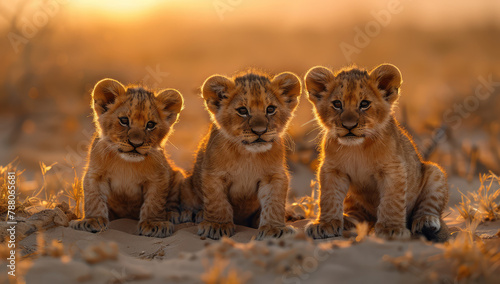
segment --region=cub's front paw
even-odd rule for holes
[[[409,239],[411,235],[409,230],[403,225],[399,226],[392,226],[379,223],[375,223],[375,233],[377,237],[383,238],[389,240],[404,240]]]
[[[169,236],[173,234],[174,229],[174,225],[172,222],[168,221],[151,221],[147,220],[145,221],[141,221],[138,226],[138,234],[141,235],[151,237],[164,238]]]
[[[433,233],[438,232],[441,227],[439,218],[435,216],[429,215],[425,215],[420,217],[413,220],[411,233],[416,234],[421,234],[425,231],[431,233]]]
[[[180,214],[180,222],[182,223],[186,223],[193,222],[193,212],[190,210],[183,210]]]
[[[280,238],[286,235],[292,235],[296,233],[296,231],[293,227],[282,225],[284,226],[280,226],[262,225],[258,230],[257,240],[262,240],[268,238]]]
[[[101,217],[97,217],[95,218],[87,218],[79,220],[72,220],[69,225],[73,229],[85,231],[95,233],[104,231],[108,229],[109,220],[107,218]]]
[[[181,216],[179,212],[175,211],[168,211],[166,214],[166,220],[168,220],[174,224],[179,224],[180,222]]]
[[[194,222],[198,224],[199,223],[203,221],[203,212],[202,210],[197,212],[196,214],[192,212],[194,211],[189,210],[185,210],[181,212],[180,217],[180,222],[183,223]]]
[[[321,239],[333,237],[341,236],[343,231],[343,225],[341,220],[333,220],[328,222],[320,221],[316,221],[308,224],[305,229],[306,234],[311,237],[315,239]]]
[[[197,212],[195,216],[194,215],[194,219],[195,223],[199,224],[199,223],[203,222],[204,218],[204,211],[202,210],[198,212]]]
[[[207,237],[212,239],[217,240],[224,236],[229,237],[233,236],[235,231],[235,227],[234,223],[230,222],[225,223],[221,223],[206,221],[202,221],[198,226],[198,235],[202,236],[203,237]]]

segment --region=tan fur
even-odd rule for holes
[[[92,103],[97,131],[89,151],[88,165],[83,178],[83,185],[85,197],[84,219],[71,222],[72,228],[93,232],[97,232],[107,229],[110,219],[121,218],[139,219],[138,234],[154,237],[166,237],[173,233],[173,222],[179,222],[178,202],[179,190],[185,176],[168,159],[164,150],[164,145],[173,126],[176,122],[183,105],[182,95],[177,90],[167,89],[155,94],[139,86],[124,87],[121,83],[111,79],[104,79],[97,83],[92,94]],[[119,121],[125,117],[129,120],[126,125]],[[148,127],[149,122],[155,123],[153,127]]]
[[[309,70],[305,77],[307,93],[314,107],[316,116],[325,131],[322,143],[321,164],[318,176],[320,183],[320,214],[317,220],[307,226],[306,232],[314,238],[324,238],[342,235],[342,230],[352,227],[354,223],[366,221],[374,225],[376,235],[389,239],[410,237],[410,232],[415,235],[424,235],[430,239],[445,241],[442,232],[446,231],[445,224],[440,219],[448,199],[448,188],[445,174],[439,166],[422,160],[411,138],[398,124],[393,115],[392,108],[399,96],[399,91],[402,81],[400,71],[394,65],[384,64],[369,72],[354,68],[339,71],[335,74],[325,67],[315,67]],[[368,108],[364,101],[370,101]]]
[[[231,78],[215,75],[206,80],[202,88],[202,94],[213,121],[209,132],[200,145],[192,175],[187,178],[184,187],[181,191],[182,221],[191,221],[193,217],[199,224],[199,235],[215,239],[234,234],[235,223],[259,228],[258,238],[277,237],[294,232],[292,228],[285,225],[285,205],[288,188],[289,178],[285,161],[285,147],[282,137],[297,105],[301,91],[300,79],[292,73],[282,73],[272,78],[267,75],[254,71],[244,73]],[[237,110],[245,106],[249,114],[243,115]],[[256,142],[259,136],[262,141]]]

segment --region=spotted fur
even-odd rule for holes
[[[389,64],[383,64],[369,72],[356,68],[350,68],[334,73],[323,67],[315,67],[309,70],[304,79],[309,99],[314,107],[316,117],[324,129],[321,154],[321,164],[318,174],[320,185],[320,213],[318,219],[306,227],[306,233],[314,238],[324,238],[342,235],[342,230],[352,227],[354,223],[365,221],[374,224],[376,235],[389,239],[410,237],[410,231],[414,236],[424,235],[429,239],[443,241],[448,237],[446,225],[442,220],[442,214],[448,199],[448,187],[444,171],[436,164],[423,161],[410,137],[399,125],[393,115],[392,108],[398,99],[402,82],[401,74],[397,67]]]
[[[199,224],[198,235],[216,239],[234,234],[235,223],[259,228],[258,238],[277,237],[295,232],[292,228],[285,225],[285,205],[289,181],[285,160],[285,149],[283,135],[298,103],[301,92],[301,82],[295,74],[285,72],[273,77],[254,71],[241,73],[233,78],[215,75],[206,80],[202,88],[202,95],[213,122],[208,133],[199,146],[193,171],[186,181],[181,193],[182,208],[181,217],[182,221],[190,221],[194,218]],[[238,110],[244,107],[249,114],[242,114]]]
[[[140,86],[131,86],[125,87],[120,83],[111,79],[104,79],[97,83],[92,93],[92,102],[95,123],[97,130],[89,150],[88,163],[83,180],[85,217],[81,220],[72,221],[71,226],[76,229],[94,232],[106,230],[110,219],[121,218],[139,219],[138,232],[141,236],[164,237],[172,235],[174,223],[179,221],[178,203],[179,189],[185,175],[173,165],[166,155],[164,145],[173,126],[176,122],[183,105],[183,99],[178,91],[171,89],[164,90],[156,94]],[[128,122],[124,123],[126,117]]]

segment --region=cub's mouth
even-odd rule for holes
[[[125,151],[121,149],[118,149],[119,155],[122,159],[131,162],[139,162],[144,160],[147,155],[147,153],[143,154],[138,151],[135,149],[129,151]]]
[[[363,143],[365,139],[365,135],[363,134],[357,135],[349,131],[347,134],[340,136],[339,134],[338,139],[338,140],[342,145],[346,145],[350,146],[359,145]]]
[[[268,151],[273,147],[274,138],[270,140],[266,140],[260,137],[250,142],[243,139],[242,143],[247,151],[255,153],[260,153]]]
[[[364,135],[355,135],[354,133],[350,132],[348,133],[343,136],[340,137],[345,138],[343,137],[347,138],[351,137],[354,138],[362,138],[366,136]]]
[[[241,142],[245,145],[251,145],[258,144],[271,143],[275,140],[273,139],[269,141],[267,141],[259,137],[260,138],[258,138],[251,142],[244,140]]]
[[[119,149],[117,150],[121,153],[127,154],[131,154],[134,155],[132,154],[142,155],[144,156],[148,154],[143,154],[139,152],[135,149],[134,149],[130,151],[125,151],[121,149]]]

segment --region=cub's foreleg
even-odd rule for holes
[[[343,227],[343,202],[349,188],[350,182],[347,175],[335,169],[332,169],[323,163],[319,174],[320,184],[320,209],[319,216],[317,220],[307,225],[305,230],[308,235],[313,238],[318,239],[338,236],[342,235]]]
[[[260,221],[257,239],[259,240],[270,237],[278,238],[286,235],[295,233],[295,230],[291,227],[285,225],[285,210],[288,187],[288,176],[285,174],[275,174],[261,181],[258,191],[258,198],[261,206]]]
[[[70,222],[70,226],[74,229],[86,231],[94,233],[107,230],[109,222],[107,199],[107,195],[110,191],[109,183],[98,176],[91,173],[87,173],[84,178],[83,182],[84,198],[84,218],[80,220],[74,220]]]
[[[166,219],[174,224],[180,223],[180,214],[179,210],[180,204],[180,191],[184,181],[184,174],[179,171],[173,171],[171,180],[170,184],[168,188],[168,195],[166,205]]]
[[[406,202],[407,182],[406,167],[402,162],[394,161],[382,166],[382,170],[375,177],[379,182],[380,203],[377,210],[377,221],[375,225],[375,232],[377,236],[388,239],[406,239],[410,237],[410,232],[406,227],[406,213],[407,209]]]
[[[233,219],[233,209],[228,199],[227,192],[227,188],[228,186],[225,180],[224,176],[211,173],[204,173],[202,176],[202,188],[204,207],[204,219],[198,226],[198,235],[214,239],[219,239],[224,236],[230,237],[230,236],[234,235],[235,227]]]
[[[193,182],[193,176],[188,176],[184,181],[180,187],[180,208],[181,206],[180,221],[181,223],[192,222],[199,223],[203,221],[203,200],[201,196],[201,188],[194,188],[197,187],[201,187]]]
[[[164,185],[148,183],[144,185],[144,202],[141,207],[138,229],[138,233],[145,236],[163,238],[171,235],[174,231],[174,227],[173,223],[166,219],[165,205],[167,202],[168,191]]]

